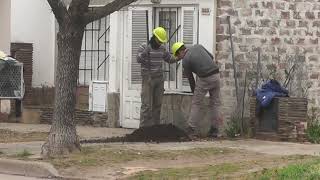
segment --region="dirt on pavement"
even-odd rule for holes
[[[125,141],[128,142],[158,142],[156,143],[163,142],[175,142],[190,141],[190,140],[187,134],[182,130],[171,124],[161,124],[163,125],[158,125],[147,127],[143,127],[136,130],[132,133],[125,136]]]
[[[191,141],[191,140],[187,134],[182,130],[175,126],[171,124],[160,124],[162,125],[157,125],[146,127],[142,127],[134,131],[130,134],[128,134],[122,137],[101,138],[95,139],[86,139],[79,141],[83,144],[88,143],[100,143],[121,142],[153,142],[157,143],[170,142],[182,142]]]

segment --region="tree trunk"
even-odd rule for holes
[[[79,139],[76,132],[76,124],[74,119],[74,115],[76,98],[76,93],[79,63],[84,27],[75,26],[71,25],[63,25],[59,28],[59,32],[57,37],[58,49],[58,57],[56,69],[55,88],[55,95],[54,114],[52,124],[48,138],[44,145],[42,147],[42,156],[49,157],[63,155],[75,151],[80,150],[80,146]]]

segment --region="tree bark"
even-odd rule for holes
[[[55,90],[55,95],[54,114],[52,124],[48,138],[42,147],[42,155],[45,157],[49,157],[63,155],[80,149],[79,139],[76,132],[76,124],[74,120],[74,116],[76,100],[76,94],[77,82],[79,71],[79,64],[83,34],[86,24],[87,24],[110,14],[120,9],[125,6],[137,0],[115,0],[101,8],[89,12],[88,5],[89,7],[90,0],[72,0],[68,10],[67,9],[65,4],[60,0],[47,0],[59,24],[59,32],[57,37],[58,49],[58,57],[56,69]]]
[[[93,10],[86,13],[84,19],[85,17],[85,21],[87,24],[99,19],[103,18],[103,17],[121,9],[122,8],[138,0],[113,0],[113,1],[102,7],[98,7],[93,9]]]
[[[48,138],[46,142],[42,147],[42,156],[49,157],[63,155],[80,149],[79,139],[76,132],[76,125],[74,119],[76,96],[76,92],[79,62],[81,51],[81,47],[84,30],[84,27],[75,26],[70,23],[59,28],[60,30],[57,37],[58,49],[58,57],[55,84],[56,89],[55,92],[55,97],[54,114],[52,124]]]

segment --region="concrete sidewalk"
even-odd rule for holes
[[[183,150],[195,148],[206,148],[210,147],[219,148],[228,148],[253,152],[265,154],[285,156],[288,155],[305,155],[320,156],[320,145],[307,143],[303,144],[283,142],[275,142],[252,139],[232,140],[192,142],[170,143],[162,143],[158,144],[150,143],[109,143],[108,146],[121,149],[151,150]],[[39,141],[37,142],[9,143],[0,143],[0,151],[8,155],[13,155],[26,150],[31,153],[32,153],[34,158],[40,158],[41,146],[45,142]],[[92,138],[99,138],[121,136],[132,132],[134,130],[122,129],[99,128],[91,127],[83,127],[79,126],[77,129],[80,136],[87,139]],[[16,124],[0,123],[0,129],[9,129],[9,130],[27,133],[28,132],[49,132],[50,126],[48,125],[20,124]],[[2,170],[8,167],[6,160],[0,160],[0,174],[7,172]],[[21,175],[26,175],[24,171],[20,169],[26,166],[24,162],[20,162],[21,168],[14,168],[17,172],[21,171]],[[47,172],[47,164],[40,168],[42,168],[44,172]],[[88,144],[84,146],[91,146],[97,144]],[[38,163],[33,166],[38,167]],[[12,163],[10,160],[9,164]],[[2,162],[5,163],[1,165]]]
[[[3,180],[49,180],[51,179],[43,178],[28,177],[15,175],[0,174],[0,179]]]
[[[47,163],[40,163],[32,161],[26,161],[6,159],[0,159],[0,179],[4,178],[7,179],[35,179],[40,178],[59,177],[58,173],[53,166]],[[81,139],[101,138],[105,138],[123,136],[132,132],[133,130],[128,129],[116,128],[105,128],[95,127],[81,126],[77,126],[77,132]],[[15,155],[24,151],[25,150],[34,155],[29,157],[36,159],[41,157],[41,148],[44,142],[45,141],[36,141],[34,142],[5,143],[0,143],[0,152],[4,153],[6,156]],[[5,129],[13,131],[22,133],[41,132],[49,132],[51,126],[44,124],[32,124],[10,123],[0,123],[0,129]]]
[[[28,161],[15,160],[7,159],[0,159],[0,174],[17,175],[30,177],[43,178],[56,178],[60,177],[59,173],[58,172],[51,164],[42,162]]]
[[[77,126],[77,132],[81,139],[109,138],[112,137],[124,136],[133,132],[133,129],[113,128],[90,127],[88,126]],[[0,143],[0,151],[8,155],[16,154],[25,150],[31,153],[36,157],[40,156],[41,151],[41,147],[44,142],[40,141],[30,142],[8,143]],[[33,124],[11,123],[0,123],[0,129],[6,129],[22,133],[39,132],[49,132],[51,125],[41,124]]]
[[[156,150],[165,149],[169,147],[174,148],[183,147],[187,148],[188,147],[194,148],[195,147],[219,147],[226,148],[239,149],[267,154],[282,155],[313,155],[320,156],[320,145],[307,143],[303,144],[299,143],[279,142],[265,141],[253,139],[246,139],[244,140],[236,140],[232,141],[228,140],[219,141],[203,142],[195,142],[173,143],[150,144],[140,143],[110,143],[109,145],[113,146],[128,147],[126,146],[135,147],[143,147],[147,144],[147,147],[155,147]],[[112,128],[100,128],[92,127],[78,126],[77,131],[81,138],[89,139],[92,138],[103,138],[120,136],[124,136],[132,132],[132,129]],[[25,149],[36,155],[40,153],[43,142],[39,141],[37,142],[9,143],[0,143],[0,151],[11,154],[15,154],[24,150]],[[8,129],[13,131],[24,132],[49,132],[50,128],[50,125],[36,124],[27,124],[5,123],[0,123],[0,129]]]
[[[84,139],[93,138],[100,138],[105,137],[103,138],[110,137],[123,136],[127,134],[133,133],[133,129],[115,128],[105,128],[99,127],[81,126],[77,126],[77,131],[80,138],[86,138]],[[23,133],[36,132],[49,132],[50,130],[51,125],[43,124],[32,124],[12,123],[0,123],[0,129],[6,129]]]

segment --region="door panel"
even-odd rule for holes
[[[125,52],[127,55],[124,61],[123,68],[124,66],[123,75],[125,78],[123,86],[122,101],[122,113],[126,115],[122,117],[121,126],[127,128],[139,128],[140,120],[140,112],[141,100],[140,96],[141,90],[141,68],[140,64],[136,62],[136,57],[138,49],[141,43],[147,43],[147,24],[146,22],[148,13],[149,27],[149,34],[152,27],[152,23],[151,18],[152,8],[137,7],[129,8],[128,15],[128,19],[127,38],[125,39],[126,49],[127,51]]]

